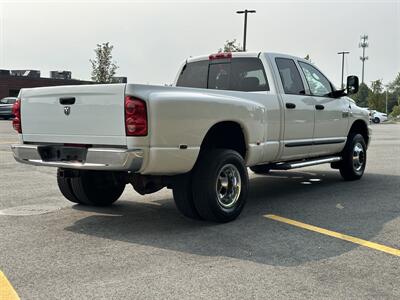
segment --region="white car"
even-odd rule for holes
[[[127,184],[131,184],[141,194],[153,193],[164,187],[172,188],[176,206],[186,217],[221,222],[231,221],[239,216],[246,202],[248,187],[248,166],[256,173],[263,174],[272,169],[284,170],[326,163],[339,170],[344,180],[356,180],[362,177],[366,164],[367,146],[370,139],[368,113],[359,107],[347,95],[358,91],[358,78],[350,75],[347,80],[347,90],[336,90],[326,76],[307,60],[287,55],[272,53],[255,52],[251,53],[220,53],[186,59],[179,71],[174,86],[157,86],[133,84],[117,84],[66,86],[23,89],[15,106],[14,128],[18,131],[21,143],[12,146],[15,159],[20,162],[40,166],[58,167],[58,185],[63,195],[72,202],[97,206],[110,205],[119,198]]]
[[[386,121],[387,121],[388,118],[386,113],[379,112],[375,110],[371,110],[371,121],[374,123],[380,123]]]

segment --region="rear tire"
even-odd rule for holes
[[[238,152],[232,150],[222,149],[215,149],[202,153],[193,174],[193,202],[198,213],[203,219],[222,223],[231,221],[237,218],[240,214],[245,204],[247,198],[248,180],[248,173],[243,159]]]
[[[373,120],[374,123],[379,124],[380,123],[380,119],[377,117],[376,116]]]
[[[74,194],[72,189],[71,182],[71,178],[65,177],[62,176],[62,171],[63,170],[59,169],[57,171],[57,181],[60,191],[65,198],[70,201],[74,203],[80,203],[80,202]]]
[[[106,206],[110,205],[119,199],[125,188],[125,183],[118,177],[116,173],[108,171],[81,171],[79,176],[70,179],[73,193],[81,204],[95,206]]]
[[[269,169],[271,168],[267,166],[269,165],[258,165],[250,167],[250,170],[256,174],[264,175],[269,173],[271,169]]]
[[[348,181],[360,179],[363,175],[365,170],[366,165],[367,153],[367,149],[365,141],[362,135],[355,133],[351,133],[347,141],[346,145],[342,153],[342,160],[339,166],[340,173],[344,180]]]
[[[188,174],[179,175],[174,178],[173,189],[173,195],[176,207],[185,217],[197,220],[200,220],[201,218],[197,211],[193,202],[192,178],[192,173],[186,173]]]

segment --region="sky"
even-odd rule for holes
[[[365,81],[368,85],[372,80],[383,79],[384,84],[394,79],[400,71],[400,0],[384,1],[346,1],[342,0],[298,1],[113,1],[38,1],[0,0],[0,69],[39,69],[43,77],[49,77],[49,70],[71,70],[73,78],[89,80],[91,71],[89,59],[94,57],[94,49],[98,43],[109,42],[114,46],[113,57],[119,67],[116,76],[127,76],[129,83],[168,84],[173,82],[179,67],[187,57],[214,53],[223,46],[224,42],[235,38],[241,43],[243,38],[243,15],[235,14],[237,10],[254,9],[258,12],[248,16],[247,51],[279,52],[303,57],[309,54],[312,60],[336,86],[340,86],[341,74],[341,57],[337,52],[350,51],[345,60],[345,75],[356,75],[361,78],[361,49],[358,45],[362,34],[369,34],[369,46],[366,50]]]

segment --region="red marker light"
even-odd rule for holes
[[[209,60],[222,59],[231,59],[232,57],[232,53],[230,52],[220,52],[222,53],[218,53],[209,55]]]

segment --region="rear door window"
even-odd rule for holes
[[[305,91],[303,83],[298,69],[295,63],[292,59],[282,58],[276,58],[275,60],[278,68],[285,94],[305,95]]]

